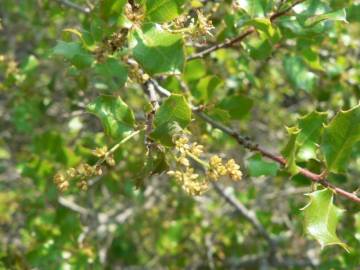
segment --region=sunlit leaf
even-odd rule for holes
[[[137,29],[133,34],[133,53],[134,57],[149,74],[159,74],[163,73],[174,74],[182,73],[185,59],[182,36],[183,35],[170,33],[166,31],[159,25],[148,24],[142,29]]]
[[[103,125],[106,134],[114,139],[118,139],[123,137],[127,132],[132,131],[135,123],[133,112],[129,108],[126,103],[124,103],[120,97],[110,96],[106,96],[104,95],[97,98],[87,106],[87,110],[91,113],[95,114],[100,120]]]
[[[305,24],[305,26],[310,26],[325,20],[330,20],[347,22],[346,19],[346,13],[345,9],[341,9],[336,11],[310,17],[311,18],[306,19]]]
[[[306,233],[315,238],[320,244],[323,249],[325,246],[334,245],[339,245],[345,249],[345,250],[349,251],[349,247],[339,239],[336,233],[336,228],[339,220],[342,214],[343,210],[335,206],[333,202],[333,192],[329,189],[323,189],[306,194],[310,199],[309,203],[302,209],[304,212],[304,225]]]
[[[180,7],[178,3],[178,1],[172,0],[147,0],[146,3],[146,19],[152,22],[154,22],[163,23],[171,20],[179,16],[180,12]]]
[[[335,173],[339,172],[343,172],[346,170],[348,159],[350,156],[352,148],[355,144],[360,141],[360,105],[346,111],[341,111],[331,120],[329,124],[325,126],[321,144],[321,150],[325,157],[326,162],[327,166],[327,170]]]

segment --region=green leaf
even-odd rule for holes
[[[182,128],[177,122],[173,121],[171,122],[166,122],[158,126],[154,129],[150,135],[151,137],[161,143],[162,145],[167,146],[173,146],[173,141],[172,139],[173,135],[180,133],[182,130]]]
[[[251,17],[264,17],[266,14],[267,5],[267,1],[263,0],[239,0],[238,2],[241,8],[245,10]]]
[[[172,0],[147,0],[146,3],[146,15],[145,15],[147,20],[153,22],[162,23],[170,21],[179,16],[180,12],[180,7],[177,2],[178,1]]]
[[[298,149],[297,138],[300,131],[301,130],[296,127],[287,127],[287,131],[290,136],[289,140],[287,144],[281,152],[283,156],[287,161],[285,168],[291,175],[294,175],[298,173],[298,167],[296,164],[296,154]]]
[[[342,21],[347,23],[346,18],[346,13],[345,9],[341,9],[339,10],[319,15],[316,15],[306,19],[304,23],[305,26],[307,27],[312,26],[322,21],[327,20],[338,21]]]
[[[222,83],[222,80],[215,76],[208,76],[199,80],[195,87],[191,88],[191,92],[193,96],[197,101],[202,102],[207,102],[213,97],[216,90]]]
[[[300,132],[297,139],[297,143],[299,144],[299,148],[298,155],[301,159],[306,161],[312,158],[315,159],[316,157],[317,143],[323,128],[323,124],[327,117],[327,113],[314,111],[309,114],[299,119],[298,124],[301,131]]]
[[[257,40],[249,41],[248,46],[250,50],[250,55],[253,59],[258,60],[264,60],[270,56],[272,52],[272,47],[270,43],[267,39],[261,39]]]
[[[113,58],[109,58],[106,62],[97,64],[95,68],[96,69],[96,73],[100,75],[104,80],[105,78],[105,83],[107,83],[111,84],[113,88],[119,88],[123,86],[124,86],[125,82],[126,82],[128,73],[126,67],[119,61]]]
[[[124,103],[120,97],[111,96],[107,96],[103,95],[105,96],[100,96],[87,106],[87,110],[91,113],[95,114],[100,120],[104,128],[106,134],[114,139],[118,139],[124,137],[126,133],[132,131],[135,123],[135,119],[133,113],[129,108],[126,103]]]
[[[336,227],[340,218],[342,214],[343,210],[337,207],[333,203],[333,192],[328,189],[322,189],[305,195],[310,196],[310,201],[305,207],[300,210],[304,210],[304,224],[305,230],[308,234],[316,239],[320,244],[323,249],[325,246],[334,245],[339,245],[349,252],[349,247],[344,243],[340,240],[336,234]]]
[[[304,63],[300,57],[296,56],[288,56],[290,57],[285,57],[284,62],[284,66],[285,72],[289,80],[293,87],[304,90],[310,92],[315,87],[317,80],[317,76],[312,72],[307,69]]]
[[[179,123],[182,128],[186,127],[191,121],[191,110],[189,105],[184,96],[176,94],[172,94],[171,96],[166,99],[160,107],[155,115],[154,122],[156,126],[166,123],[172,122],[174,121]]]
[[[182,128],[184,128],[189,124],[191,120],[191,109],[189,105],[183,95],[173,94],[165,100],[158,110],[155,115],[154,122],[155,128],[152,134],[153,138],[158,140],[166,145],[171,145],[171,131],[175,122]]]
[[[170,33],[162,29],[160,25],[147,24],[147,26],[142,29],[137,29],[133,34],[133,38],[132,42],[134,58],[139,62],[146,72],[152,75],[164,73],[171,74],[178,74],[182,72],[185,59],[182,36],[183,35]]]
[[[184,79],[185,77],[186,81],[190,81],[199,79],[205,76],[206,74],[206,67],[203,60],[201,59],[195,59],[195,60],[187,62],[185,66],[184,75]]]
[[[360,22],[360,4],[354,4],[352,5],[346,9],[347,17],[347,21],[351,22],[349,23],[356,22]]]
[[[226,111],[228,111],[232,119],[243,119],[250,111],[253,105],[253,100],[246,96],[242,95],[233,95],[235,96],[230,96],[225,98],[219,103],[217,107]]]
[[[270,19],[264,18],[255,18],[257,19],[252,19],[246,22],[244,25],[247,25],[254,26],[256,29],[264,34],[263,36],[266,36],[269,40],[270,42],[275,43],[279,41],[280,39],[280,33],[278,29],[271,23]]]
[[[212,118],[215,120],[226,123],[230,121],[231,119],[231,117],[228,111],[218,108],[214,107],[216,108],[209,109],[211,110],[206,110],[206,114],[207,114]]]
[[[70,42],[58,41],[57,45],[55,46],[53,50],[53,54],[61,56],[68,60],[75,66],[80,69],[85,68],[91,66],[92,62],[93,62],[93,58],[82,46],[82,45],[76,42]]]
[[[322,66],[321,65],[320,60],[319,53],[312,50],[310,49],[312,48],[305,48],[301,51],[301,55],[302,55],[305,62],[310,68],[323,71],[324,70]]]
[[[248,168],[250,176],[256,177],[263,176],[276,176],[279,166],[277,163],[269,162],[267,162],[263,160],[261,155],[259,154],[255,154],[257,155],[254,155],[248,159]]]
[[[329,124],[325,126],[322,138],[321,146],[321,150],[325,157],[326,162],[328,171],[336,173],[344,172],[346,170],[347,164],[348,159],[351,153],[352,148],[356,143],[360,141],[360,105],[359,105],[347,111],[341,111],[333,118]]]

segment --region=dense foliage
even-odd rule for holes
[[[360,200],[356,193],[359,187],[360,163],[360,2],[356,0],[226,0],[222,1],[182,0],[56,0],[0,1],[0,269],[316,269],[358,269],[360,262]]]

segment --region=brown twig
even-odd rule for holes
[[[211,53],[220,49],[225,48],[229,48],[245,39],[248,36],[257,31],[254,27],[250,27],[238,36],[228,40],[222,43],[216,44],[204,50],[194,54],[187,57],[186,60],[189,61],[196,59],[202,58]],[[268,18],[272,22],[278,18],[285,15],[286,14],[294,7],[299,4],[305,1],[306,0],[300,0],[296,1],[287,8],[281,11],[275,13]]]
[[[196,59],[202,58],[211,53],[215,51],[223,48],[227,48],[232,46],[235,44],[240,42],[244,39],[249,35],[255,32],[255,28],[252,27],[248,29],[245,32],[240,35],[236,37],[225,41],[225,42],[214,45],[202,51],[189,56],[189,57],[186,58],[187,61],[190,61]]]

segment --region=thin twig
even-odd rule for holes
[[[63,5],[71,8],[86,14],[89,14],[91,11],[91,9],[87,7],[83,7],[76,4],[70,1],[66,0],[56,0]]]
[[[86,216],[90,214],[91,214],[91,210],[85,208],[77,204],[73,201],[65,198],[66,197],[59,197],[58,200],[59,204],[60,204],[65,207],[69,209],[82,215]]]
[[[242,41],[248,36],[257,31],[254,27],[250,27],[238,36],[228,40],[222,43],[216,44],[204,50],[194,54],[186,58],[187,61],[190,61],[196,59],[202,58],[211,53],[220,49],[225,48],[232,47],[233,45]],[[305,1],[306,0],[299,0],[294,2],[291,6],[270,16],[269,19],[272,22],[278,18],[285,15],[286,14],[294,7],[299,4]]]
[[[248,29],[245,32],[240,35],[236,37],[225,41],[225,42],[214,45],[200,52],[194,54],[186,58],[187,61],[190,61],[196,59],[202,58],[207,55],[215,51],[223,48],[227,48],[232,46],[236,43],[239,43],[249,35],[255,32],[255,28],[252,27]]]

